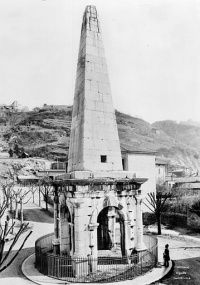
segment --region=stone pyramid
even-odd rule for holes
[[[122,171],[122,163],[119,139],[115,115],[115,111],[113,107],[111,92],[107,67],[102,38],[100,24],[98,14],[95,6],[87,6],[83,16],[77,70],[75,91],[73,107],[72,122],[69,152],[68,167],[68,172],[79,171]]]

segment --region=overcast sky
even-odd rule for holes
[[[161,120],[170,119],[178,121],[192,119],[200,122],[200,0],[64,0],[0,0],[0,103],[11,104],[15,99],[22,105],[30,107],[41,106],[45,103],[50,104],[62,104],[71,105],[73,101],[76,68],[82,19],[86,5],[95,5],[99,14],[101,25],[114,105],[116,109],[131,115],[136,115],[150,122]]]

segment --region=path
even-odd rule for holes
[[[30,226],[33,231],[32,235],[30,236],[25,245],[23,250],[21,251],[19,255],[9,268],[4,271],[0,275],[0,285],[33,285],[33,283],[26,279],[23,275],[21,269],[21,265],[24,259],[34,252],[34,245],[37,238],[46,234],[53,232],[53,216],[48,215],[35,204],[31,203],[25,205],[25,216],[28,221]],[[166,243],[168,243],[170,247],[170,251],[171,259],[177,262],[182,262],[179,266],[177,271],[179,275],[175,276],[179,281],[183,281],[183,283],[173,283],[174,284],[193,284],[191,283],[186,283],[192,281],[187,279],[183,280],[181,278],[188,278],[188,274],[186,275],[184,272],[188,273],[187,265],[183,261],[191,261],[190,269],[197,264],[196,260],[200,260],[200,239],[194,238],[189,239],[179,235],[175,232],[171,231],[166,231],[163,235],[158,237],[159,243],[159,248],[164,249]],[[164,281],[163,284],[172,284],[171,280],[170,282]],[[159,252],[160,257],[162,258],[162,249]],[[23,237],[21,237],[19,241],[23,242]],[[198,266],[196,271],[198,272]],[[17,247],[14,248],[16,251]]]
[[[35,242],[39,237],[49,233],[53,232],[53,217],[50,217],[35,204],[31,203],[25,205],[24,213],[30,227],[33,232],[29,238],[26,242],[23,249],[13,263],[5,270],[0,274],[0,285],[33,285],[33,283],[26,279],[23,275],[21,269],[21,265],[24,259],[34,252],[34,248]],[[14,253],[16,250],[22,242],[24,237],[27,234],[25,233],[19,238],[18,245],[14,249]]]
[[[199,236],[197,233],[198,238],[190,236],[182,235],[175,231],[169,230],[162,230],[163,235],[158,236],[159,247],[163,250],[158,251],[161,258],[165,247],[165,244],[169,244],[170,255],[171,259],[175,261],[175,265],[173,274],[167,278],[166,278],[160,283],[158,282],[152,283],[156,285],[162,284],[175,285],[191,285],[189,284],[195,285],[200,284],[199,282],[200,270],[199,266],[200,258],[200,241]]]

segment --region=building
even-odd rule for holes
[[[94,273],[98,271],[98,258],[100,250],[104,255],[106,250],[118,251],[121,257],[131,260],[131,256],[136,253],[139,260],[147,249],[143,239],[142,205],[143,197],[143,187],[148,179],[140,176],[134,171],[123,170],[121,152],[114,107],[113,107],[111,91],[98,14],[95,6],[87,6],[83,16],[77,70],[73,109],[67,173],[57,176],[53,182],[55,196],[54,201],[54,220],[53,253],[69,256],[72,263],[73,272],[75,276],[87,276],[89,272]],[[129,153],[125,162],[130,169],[134,163],[139,161],[138,157],[134,158]],[[149,159],[149,163],[156,167],[153,159],[150,153],[141,165]],[[88,267],[88,255],[91,261]]]
[[[161,157],[156,157],[155,161],[156,169],[156,183],[164,183],[166,179],[167,169],[168,163],[169,165],[169,160],[165,158]]]
[[[148,178],[147,182],[143,185],[143,194],[145,197],[148,193],[157,191],[156,190],[156,181],[155,177],[156,171],[155,160],[156,152],[154,151],[145,150],[137,147],[137,148],[134,147],[121,145],[122,162],[123,166],[123,170],[128,171],[135,172],[136,177],[144,177]]]

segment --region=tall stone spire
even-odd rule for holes
[[[68,172],[77,171],[122,171],[122,166],[120,146],[114,108],[113,107],[111,92],[103,44],[99,19],[95,6],[87,6],[84,13],[83,18],[78,59],[75,92],[74,99],[71,131],[68,166]]]

